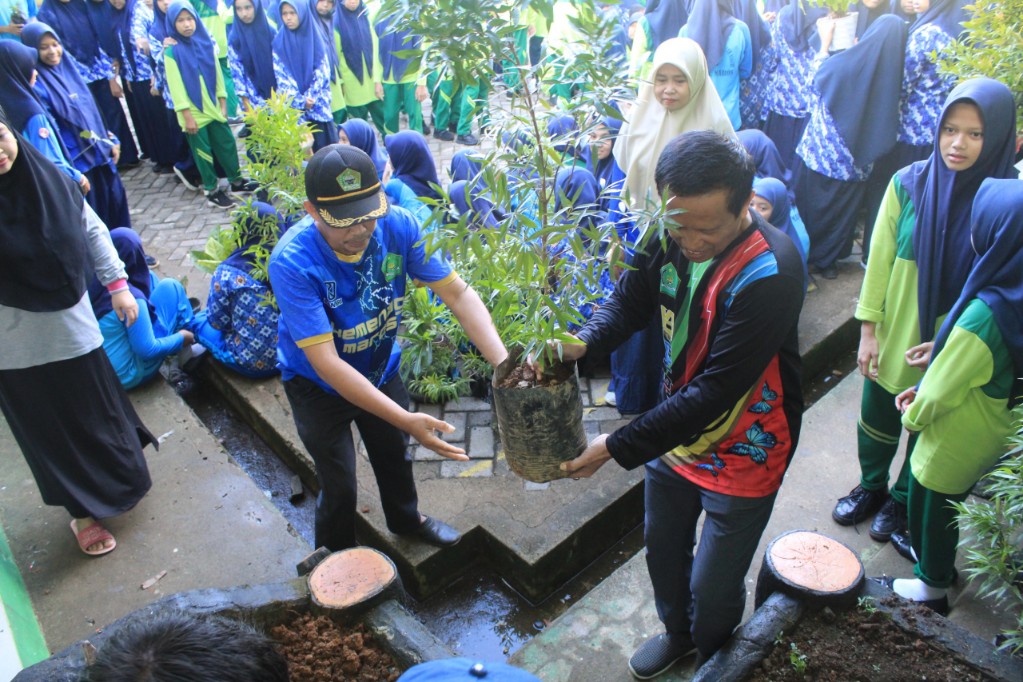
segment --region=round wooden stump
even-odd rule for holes
[[[333,610],[346,610],[365,603],[394,586],[397,581],[397,572],[393,563],[387,556],[370,547],[356,547],[331,554],[316,566],[308,578],[309,590],[312,601],[319,608]]]
[[[864,571],[861,561],[854,551],[839,541],[816,532],[800,530],[794,530],[777,537],[768,546],[758,579],[756,594],[756,606],[760,605],[771,593],[778,590],[805,600],[809,604],[843,606],[854,603],[864,578]]]

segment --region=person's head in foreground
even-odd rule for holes
[[[250,626],[239,621],[213,616],[200,617],[180,612],[170,612],[130,621],[117,630],[99,649],[94,663],[87,668],[81,679],[86,682],[285,682],[289,680],[287,663],[270,639]]]
[[[333,144],[320,149],[311,159],[305,170],[306,210],[313,218],[319,232],[334,251],[345,256],[355,256],[367,249],[378,220],[389,212],[389,206],[372,159],[362,150],[349,145]]]
[[[756,169],[753,160],[739,142],[711,131],[692,131],[679,135],[668,142],[657,163],[655,177],[658,193],[667,199],[666,233],[691,262],[705,262],[716,257],[751,225],[752,218],[748,209],[753,196],[752,185]]]

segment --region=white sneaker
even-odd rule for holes
[[[606,391],[604,398],[605,405],[606,404],[613,407],[617,406],[616,394],[612,391]]]

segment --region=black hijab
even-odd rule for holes
[[[86,289],[86,273],[91,267],[86,235],[82,227],[83,196],[78,186],[30,144],[15,130],[6,114],[0,109],[0,121],[17,142],[18,152],[8,171],[0,176],[0,267],[0,304],[32,312],[51,312],[67,309],[78,303]]]

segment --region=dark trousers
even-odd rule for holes
[[[647,565],[653,588],[657,613],[669,634],[691,637],[702,657],[709,657],[724,644],[741,621],[746,601],[745,577],[772,512],[776,494],[758,498],[744,498],[712,492],[701,488],[674,472],[659,459],[646,465],[645,500],[645,542],[647,550]],[[706,512],[698,550],[694,557],[695,533],[701,512]]]
[[[327,122],[315,121],[308,121],[312,128],[313,143],[312,150],[314,153],[320,149],[331,144],[335,144],[339,141],[337,125],[332,121]]]
[[[889,482],[889,470],[898,450],[902,429],[901,414],[895,405],[895,395],[873,381],[865,378],[861,401],[861,411],[857,427],[858,454],[861,472],[860,486],[872,491],[886,490]],[[911,455],[919,433],[910,433],[905,458],[897,479],[890,492],[897,502],[907,505]]]
[[[957,494],[945,494],[926,488],[909,472],[908,520],[912,546],[919,560],[913,569],[916,577],[929,586],[939,588],[948,588],[955,582],[957,573],[954,565],[959,539],[958,512],[951,504],[965,501],[969,495],[969,491]]]
[[[337,551],[356,546],[355,527],[357,493],[356,454],[351,427],[353,421],[358,428],[377,482],[387,526],[394,533],[408,533],[419,528],[418,501],[408,447],[409,436],[395,427],[355,406],[340,396],[328,393],[316,383],[300,376],[283,382],[291,406],[300,438],[316,464],[320,488],[315,517],[315,546]],[[381,392],[406,409],[409,404],[408,395],[400,378],[396,377],[380,388]]]

